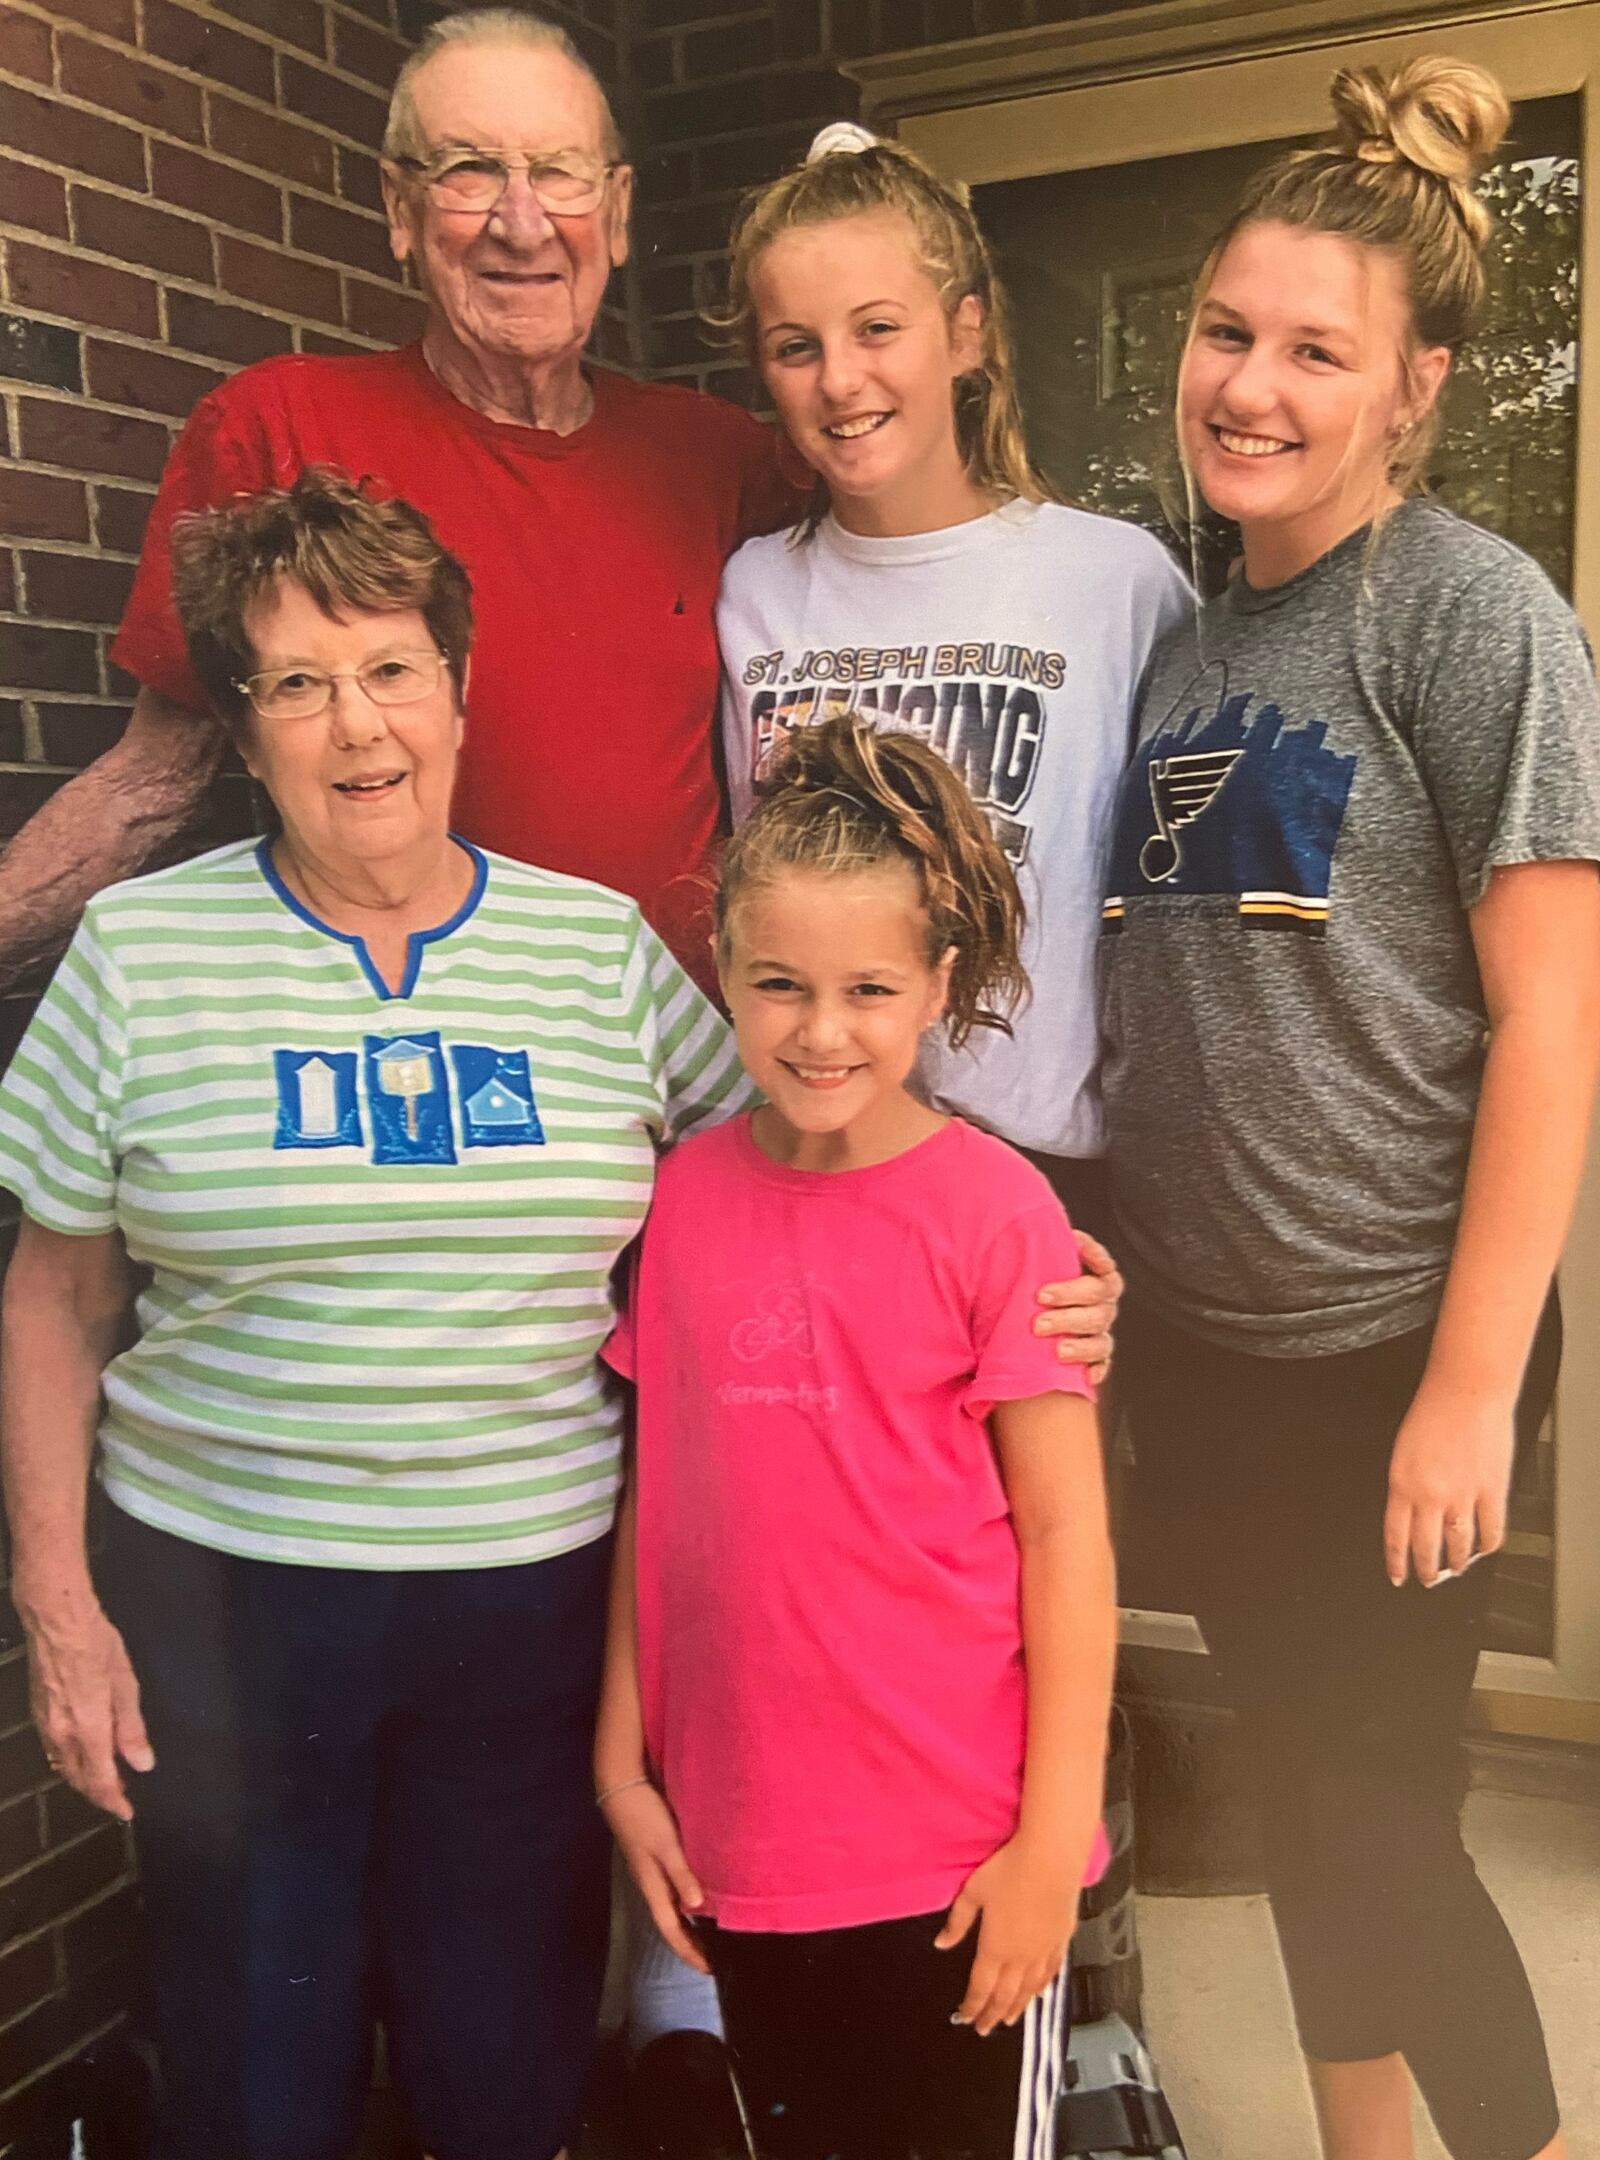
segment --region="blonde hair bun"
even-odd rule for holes
[[[1340,146],[1349,155],[1376,163],[1401,161],[1455,189],[1468,190],[1491,163],[1509,128],[1511,115],[1506,95],[1494,77],[1476,65],[1443,56],[1421,56],[1388,73],[1375,67],[1347,68],[1336,73],[1330,89]]]
[[[864,127],[850,121],[836,121],[823,126],[812,140],[804,161],[808,166],[827,156],[835,154],[858,155],[877,146],[879,139]]]

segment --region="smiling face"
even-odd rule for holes
[[[789,438],[824,480],[839,521],[857,532],[888,533],[934,530],[983,514],[991,504],[964,469],[956,437],[953,385],[982,359],[982,310],[975,297],[963,298],[951,318],[921,259],[911,222],[898,211],[876,210],[782,232],[758,256],[750,280],[762,377]]]
[[[285,838],[293,853],[334,873],[395,863],[438,846],[445,838],[463,719],[448,670],[440,669],[438,685],[426,698],[403,706],[378,706],[353,679],[340,680],[324,711],[309,717],[271,720],[251,711],[241,746],[245,764],[272,800],[283,822]],[[245,617],[257,671],[305,668],[343,676],[393,655],[427,653],[437,649],[424,617],[418,609],[329,618],[299,583],[284,580]]]
[[[1444,348],[1414,349],[1411,313],[1399,266],[1392,256],[1335,235],[1270,221],[1248,224],[1226,245],[1198,308],[1179,384],[1179,433],[1185,460],[1208,506],[1241,525],[1251,581],[1270,585],[1298,573],[1395,499],[1388,478],[1394,443],[1433,403],[1449,363]]]
[[[814,1140],[844,1136],[865,1156],[894,1151],[897,1134],[921,1112],[904,1090],[923,1033],[945,1010],[950,961],[934,966],[928,961],[926,920],[916,876],[908,865],[893,862],[844,875],[791,868],[739,897],[732,911],[721,975],[742,1062],[784,1125],[795,1135]]]
[[[577,358],[588,340],[611,270],[626,259],[631,173],[622,167],[611,173],[600,206],[579,216],[551,216],[539,203],[520,168],[494,210],[471,212],[438,207],[410,174],[385,165],[384,182],[395,259],[413,262],[437,320],[466,351],[494,359],[546,364]],[[492,149],[543,157],[575,151],[603,164],[609,155],[602,99],[594,83],[561,52],[530,46],[463,43],[445,47],[420,69],[411,86],[419,158],[450,148]]]

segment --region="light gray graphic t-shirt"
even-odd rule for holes
[[[1161,545],[1138,527],[1058,505],[1015,502],[979,519],[927,534],[881,538],[852,535],[830,518],[801,546],[782,533],[748,542],[728,563],[716,616],[723,663],[723,740],[735,819],[748,815],[753,777],[789,731],[853,706],[882,726],[919,734],[962,776],[1013,862],[1030,916],[1023,954],[1034,991],[1010,1038],[982,1030],[960,1051],[930,1050],[920,1078],[932,1101],[1016,1144],[1054,1155],[1093,1157],[1102,1151],[1093,960],[1113,801],[1132,743],[1138,685],[1160,634],[1193,611],[1189,589]]]
[[[1121,1257],[1136,1288],[1173,1319],[1216,1341],[1269,1356],[1323,1355],[1380,1341],[1433,1318],[1451,1255],[1486,1045],[1484,1004],[1467,915],[1498,865],[1600,856],[1600,703],[1581,630],[1541,570],[1516,548],[1426,501],[1409,501],[1374,533],[1359,531],[1287,585],[1257,592],[1240,581],[1162,643],[1141,700],[1140,744],[1119,796],[1100,952],[1103,1076]]]

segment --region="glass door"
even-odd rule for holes
[[[1586,279],[1583,181],[1598,127],[1588,78],[1600,74],[1600,6],[1585,5],[1384,38],[1202,63],[1006,101],[954,106],[905,121],[900,132],[945,171],[969,180],[1013,297],[1024,402],[1035,457],[1068,499],[1146,524],[1169,541],[1183,495],[1171,443],[1172,376],[1193,276],[1250,171],[1324,125],[1326,84],[1335,66],[1441,48],[1492,66],[1517,99],[1513,134],[1484,187],[1497,218],[1491,319],[1455,374],[1433,484],[1444,501],[1528,549],[1600,632],[1600,494],[1585,484],[1581,455],[1594,396],[1581,367],[1586,311],[1600,309],[1600,265]],[[1600,1739],[1600,1353],[1588,1346],[1600,1300],[1600,1149],[1596,1154],[1563,1271],[1569,1347],[1555,1414],[1519,1486],[1480,1685],[1490,1721],[1509,1729]],[[1134,1504],[1124,1531],[1123,1583],[1132,1640],[1199,1643],[1191,1622],[1171,1613]]]

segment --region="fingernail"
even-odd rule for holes
[[[968,2025],[971,2021],[959,2012],[951,2013],[950,2024],[960,2027]]]

